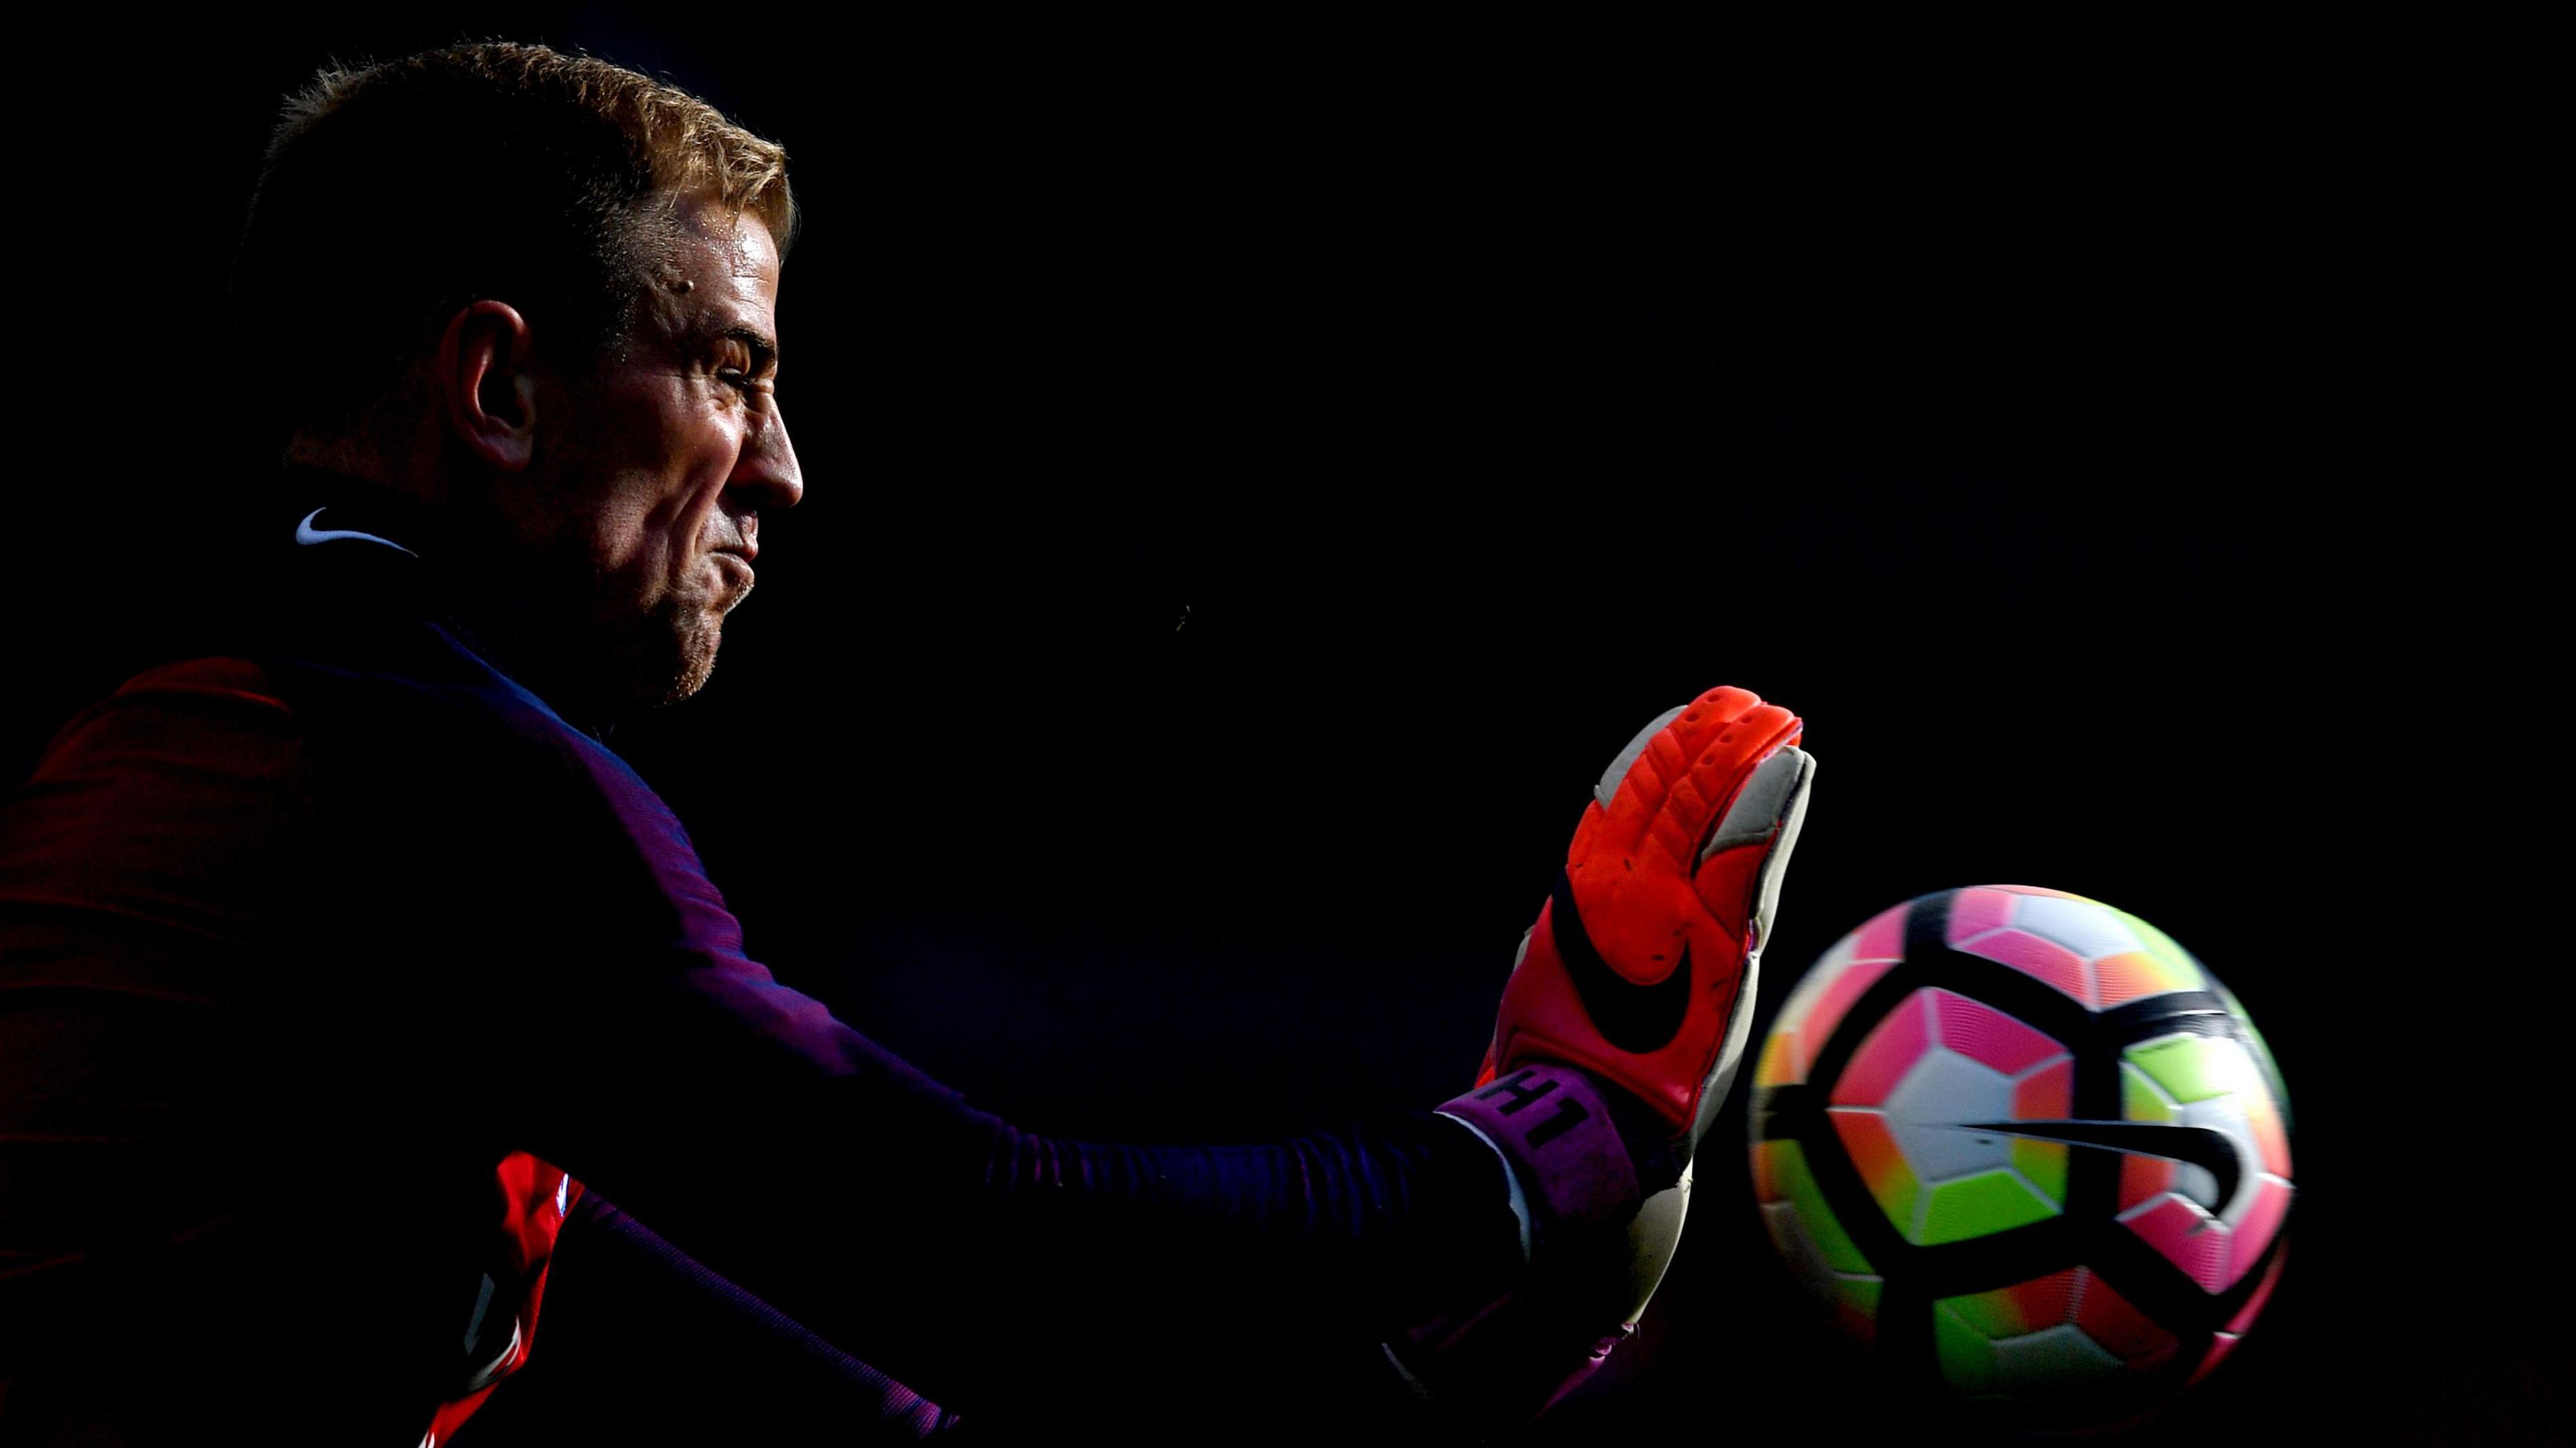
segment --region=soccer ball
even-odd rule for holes
[[[2237,1002],[2197,960],[2150,924],[2089,898],[2022,886],[1980,886],[1925,896],[1882,912],[1829,948],[1790,995],[1760,1051],[1750,1120],[1754,1186],[1775,1245],[1840,1324],[1895,1369],[1947,1395],[2088,1422],[2138,1413],[2217,1366],[2260,1312],[2280,1273],[2292,1186],[2284,1091],[2268,1050]]]

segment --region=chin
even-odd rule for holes
[[[711,622],[701,629],[694,630],[678,639],[677,665],[670,677],[670,687],[656,703],[663,705],[675,704],[698,693],[710,679],[721,642],[720,625]]]
[[[619,600],[594,612],[588,643],[595,663],[589,671],[592,697],[613,715],[662,708],[694,696],[706,685],[714,668],[728,608],[725,597],[705,591],[673,589],[641,601]]]
[[[620,631],[622,644],[608,648],[601,696],[620,712],[656,709],[680,702],[698,693],[711,677],[721,639],[721,618],[698,617],[679,620],[647,617]]]
[[[685,662],[667,693],[657,702],[661,707],[675,704],[692,697],[702,689],[710,679],[715,661],[711,651],[701,657],[695,657]]]
[[[637,674],[632,696],[635,704],[645,708],[666,707],[688,699],[704,688],[712,674],[716,657],[716,639],[711,635],[678,639],[676,649],[664,656],[658,667]]]

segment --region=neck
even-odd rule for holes
[[[368,563],[409,570],[419,582],[423,607],[464,637],[489,662],[538,695],[567,720],[598,734],[621,709],[590,680],[589,653],[578,626],[524,588],[502,554],[480,541],[448,512],[360,479],[310,466],[289,467],[285,487],[296,512],[298,544],[307,549],[360,550]],[[361,552],[337,551],[335,557],[358,558]]]

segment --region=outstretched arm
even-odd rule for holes
[[[449,730],[434,750],[391,746],[379,757],[441,761],[434,774],[325,781],[326,797],[358,790],[370,836],[348,851],[380,894],[466,902],[403,946],[436,990],[424,1004],[457,1017],[436,1033],[485,1056],[453,1064],[460,1079],[514,1078],[514,1092],[493,1125],[496,1144],[556,1161],[685,1251],[896,1378],[967,1416],[1026,1409],[1139,1374],[1250,1404],[1363,1355],[1404,1322],[1496,1291],[1522,1263],[1506,1173],[1493,1151],[1456,1121],[1401,1112],[1342,1131],[1215,1147],[1081,1143],[1030,1131],[972,1107],[747,958],[739,931],[669,809],[605,748],[522,710],[507,738]],[[415,700],[353,733],[423,729]],[[530,1043],[542,1043],[542,1069],[527,1069]]]

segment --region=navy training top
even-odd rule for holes
[[[1344,1131],[1234,1147],[1136,1147],[1068,1141],[1021,1131],[928,1079],[745,956],[740,931],[668,806],[602,742],[549,707],[541,667],[501,626],[468,627],[453,580],[403,547],[367,538],[335,507],[331,540],[294,552],[302,608],[238,655],[146,672],[65,728],[0,816],[0,1421],[117,1432],[127,1441],[417,1442],[434,1412],[530,1358],[547,1246],[571,1192],[587,1187],[797,1321],[974,1423],[1042,1425],[1105,1412],[1137,1432],[1223,1415],[1278,1431],[1339,1418],[1334,1377],[1407,1322],[1491,1298],[1519,1264],[1519,1237],[1496,1156],[1458,1124],[1420,1111]]]

